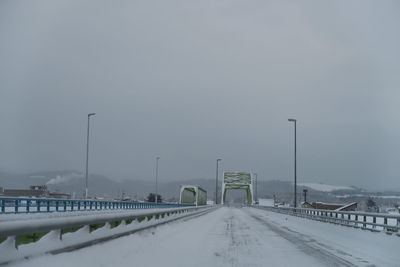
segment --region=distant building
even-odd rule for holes
[[[55,193],[49,192],[47,186],[45,185],[32,185],[27,189],[6,189],[2,187],[0,187],[0,196],[9,197],[23,197],[32,198],[30,197],[39,198],[57,198],[68,199],[71,197],[70,194],[59,193]]]
[[[313,208],[312,204],[311,204],[307,202],[302,202],[301,204],[301,208]]]

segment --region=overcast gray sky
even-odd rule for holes
[[[329,184],[354,185],[369,189],[400,189],[400,1],[239,1],[235,0],[207,1],[93,1],[26,1],[2,0],[0,5],[0,171],[13,172],[72,169],[84,172],[87,113],[96,112],[92,120],[90,172],[103,174],[115,179],[154,179],[155,156],[160,156],[160,179],[169,180],[215,177],[215,158],[222,157],[221,169],[226,170],[251,170],[259,173],[259,179],[293,180],[293,125],[286,120],[290,117],[298,118],[298,182],[320,182]]]

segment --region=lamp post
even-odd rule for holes
[[[216,162],[216,181],[215,196],[215,204],[219,204],[217,203],[218,201],[217,202],[218,199],[218,176],[219,166],[219,162],[223,159],[217,159]]]
[[[297,146],[296,141],[297,143],[296,132],[297,120],[295,119],[288,119],[289,122],[294,122],[294,206],[296,209],[297,205],[297,200],[296,195],[297,197],[297,173],[296,156],[296,152]]]
[[[86,155],[86,163],[85,180],[85,199],[89,198],[88,197],[88,170],[89,152],[89,139],[90,121],[90,117],[96,115],[96,113],[90,113],[88,114],[87,129],[87,138]]]
[[[255,201],[257,205],[258,202],[258,189],[257,185],[258,175],[257,173],[254,173],[255,177]]]
[[[156,177],[155,175],[156,181],[155,180],[156,184],[156,191],[155,200],[155,204],[158,204],[158,164],[160,157],[156,157]]]
[[[304,200],[304,204],[308,203],[307,202],[307,194],[308,190],[307,189],[303,189]]]

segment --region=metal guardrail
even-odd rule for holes
[[[0,197],[0,214],[21,213],[55,212],[78,211],[103,210],[116,210],[120,209],[125,210],[143,209],[156,208],[170,208],[194,206],[190,204],[165,203],[143,202],[111,201],[99,200],[90,200],[68,199],[35,198],[20,198]]]
[[[17,259],[24,258],[34,255],[44,253],[50,253],[55,254],[91,245],[119,237],[185,217],[200,215],[211,210],[217,206],[200,206],[194,207],[167,208],[152,210],[145,210],[125,211],[75,216],[61,216],[24,220],[6,221],[0,223],[0,238],[6,239],[0,245],[0,265]],[[34,242],[27,245],[18,246],[18,237],[43,233],[39,239]],[[69,240],[64,240],[64,234],[68,234]],[[36,248],[32,250],[32,245]]]
[[[374,231],[384,231],[389,234],[396,233],[400,236],[400,214],[396,215],[379,213],[375,213],[351,211],[345,211],[325,210],[302,208],[276,207],[257,206],[253,206],[257,208],[296,216],[331,223]]]

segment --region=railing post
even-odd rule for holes
[[[67,201],[64,200],[63,202],[64,212],[66,212],[67,208]]]
[[[384,217],[384,225],[387,227],[383,229],[387,229],[388,224],[387,219],[387,217]]]
[[[40,212],[40,208],[41,202],[40,200],[37,200],[36,203],[37,212]]]
[[[45,201],[48,203],[46,203],[47,207],[47,212],[50,212],[50,200]]]
[[[358,226],[358,214],[355,215],[355,222],[356,220],[355,225],[357,228]]]
[[[16,198],[14,201],[14,207],[15,213],[18,213],[19,209],[19,202]]]
[[[375,224],[376,222],[376,216],[373,216],[373,223]],[[376,227],[376,225],[374,225],[372,227],[374,230]],[[386,219],[386,218],[385,217],[385,219]]]
[[[56,205],[56,211],[59,211],[59,202],[57,199],[55,203]]]
[[[5,213],[5,201],[6,203],[5,199],[2,199],[1,202],[1,212],[4,213]]]
[[[365,215],[363,216],[363,220],[364,224],[363,222],[363,227],[366,228],[367,227],[366,222],[366,220],[367,216]]]
[[[29,213],[30,211],[30,200],[26,200],[26,204],[27,202],[26,207],[26,213]]]

